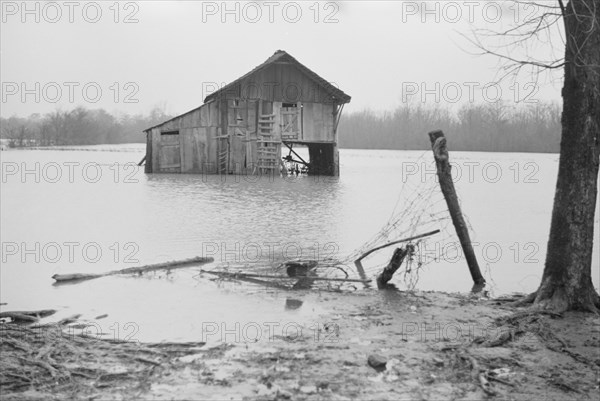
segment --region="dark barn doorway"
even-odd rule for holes
[[[307,144],[309,155],[310,164],[309,171],[309,175],[326,175],[331,176],[335,175],[334,145],[331,143],[311,143]]]

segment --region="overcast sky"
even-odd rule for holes
[[[157,106],[172,114],[182,113],[200,105],[209,88],[232,81],[261,63],[279,49],[285,50],[305,65],[353,97],[346,110],[391,110],[404,102],[409,92],[415,93],[412,101],[453,105],[472,101],[493,100],[499,96],[497,87],[482,88],[498,79],[499,71],[497,58],[468,54],[476,50],[460,33],[469,35],[472,28],[504,29],[541,9],[535,6],[517,8],[502,2],[393,2],[389,1],[315,2],[224,2],[176,1],[97,2],[26,2],[26,10],[21,1],[2,1],[1,51],[2,117],[43,113],[59,108],[66,110],[79,106],[105,109],[111,112],[144,113]],[[523,74],[514,82],[507,82],[501,87],[501,98],[510,103],[526,100],[560,100],[561,71],[552,76],[542,75],[534,87],[530,74]],[[519,50],[542,60],[561,56],[564,47],[557,29],[550,39]]]

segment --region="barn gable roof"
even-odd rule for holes
[[[351,97],[338,88],[336,87],[302,64],[288,53],[282,50],[278,50],[263,63],[256,67],[252,70],[234,81],[228,84],[219,90],[209,95],[204,99],[204,103],[206,103],[217,98],[222,94],[227,93],[233,89],[247,78],[273,64],[283,62],[290,63],[294,65],[302,72],[311,79],[318,85],[323,88],[326,92],[339,101],[339,103],[350,103]]]
[[[204,105],[218,98],[220,95],[225,94],[232,90],[244,80],[255,73],[276,63],[280,63],[284,62],[293,64],[303,73],[311,79],[318,85],[325,90],[325,92],[333,97],[341,103],[350,103],[351,97],[339,89],[302,64],[288,53],[282,50],[278,50],[263,63],[244,75],[209,95],[204,100]],[[202,105],[189,111],[153,126],[144,130],[146,132],[193,112],[199,109]]]

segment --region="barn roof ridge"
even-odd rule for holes
[[[344,103],[348,103],[350,101],[351,97],[335,86],[301,63],[294,57],[284,50],[278,50],[264,62],[245,74],[209,95],[208,94],[204,100],[205,104],[217,97],[220,93],[225,92],[246,78],[276,62],[281,61],[287,58],[297,66],[305,74],[319,85],[326,89],[328,92],[333,94]]]

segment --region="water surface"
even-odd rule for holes
[[[134,163],[143,157],[142,145],[87,147],[85,151],[13,150],[2,152],[1,231],[3,247],[0,289],[4,310],[59,308],[61,315],[82,314],[87,320],[108,313],[101,330],[114,333],[120,328],[120,338],[134,330],[125,323],[135,322],[139,339],[197,339],[207,323],[265,322],[265,316],[278,322],[311,325],[327,307],[318,294],[292,294],[280,290],[212,281],[198,275],[198,268],[134,277],[109,277],[69,286],[52,286],[54,273],[97,272],[202,255],[215,256],[216,265],[272,267],[286,258],[345,258],[371,238],[383,227],[408,191],[420,191],[433,173],[429,151],[340,150],[341,177],[259,177],[180,175],[149,175],[127,163]],[[535,291],[542,274],[559,155],[542,154],[450,152],[457,178],[456,185],[464,211],[471,224],[478,257],[493,294]],[[426,249],[440,260],[425,265],[418,277],[419,290],[468,291],[472,285],[464,259],[447,249],[436,249],[433,240]],[[371,275],[390,258],[391,248],[365,259],[363,263]],[[596,230],[593,264],[594,285],[599,286],[598,234]],[[404,283],[399,277],[396,282],[401,289]]]

